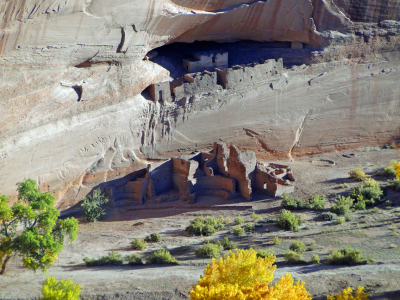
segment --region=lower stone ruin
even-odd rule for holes
[[[215,143],[213,151],[209,153],[199,153],[180,158],[174,158],[162,163],[149,165],[146,169],[136,172],[137,176],[124,184],[107,189],[110,197],[114,200],[114,206],[120,206],[130,204],[141,204],[150,202],[157,203],[169,201],[182,201],[194,204],[199,196],[215,196],[229,200],[240,196],[251,201],[253,192],[268,194],[275,197],[281,195],[285,192],[289,193],[293,192],[295,179],[289,166],[271,163],[265,164],[258,162],[254,152],[248,151],[240,151],[234,146],[227,147],[224,143]]]

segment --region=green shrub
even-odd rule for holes
[[[325,206],[325,197],[324,195],[320,196],[319,195],[315,195],[309,199],[309,202],[312,209],[317,210],[323,210]]]
[[[102,194],[100,188],[94,190],[92,195],[88,195],[83,199],[83,203],[81,204],[81,208],[82,208],[85,214],[85,220],[88,221],[93,221],[93,222],[101,219],[105,214],[105,210],[103,207],[109,200],[108,198],[103,195]]]
[[[152,233],[150,236],[150,240],[153,242],[161,242],[162,239],[160,234],[158,233]]]
[[[136,250],[142,250],[146,248],[147,244],[145,240],[143,239],[141,239],[135,238],[131,243],[133,249]]]
[[[244,223],[244,222],[241,216],[237,216],[234,220],[234,224],[236,225],[240,225]]]
[[[335,220],[337,219],[337,215],[334,213],[329,212],[325,212],[321,214],[321,218],[324,220],[329,221]]]
[[[190,221],[190,225],[186,228],[186,230],[189,234],[211,236],[218,231],[224,228],[224,225],[222,221],[218,219],[208,216],[206,218],[200,217],[194,219],[194,220]]]
[[[124,260],[128,262],[129,265],[142,265],[143,263],[141,257],[137,254],[133,253],[133,254],[126,255],[124,258]]]
[[[336,204],[330,208],[330,212],[337,213],[335,214],[342,215],[348,214],[350,213],[350,209],[353,204],[353,200],[354,201],[352,198],[348,197],[339,196],[338,199],[335,200]]]
[[[234,242],[229,240],[228,237],[223,238],[225,239],[219,241],[218,243],[222,246],[224,250],[231,250],[236,249],[237,243]]]
[[[86,257],[82,260],[85,262],[85,267],[96,266],[115,265],[119,265],[123,264],[123,260],[121,255],[118,252],[110,251],[107,256],[103,256],[97,259],[91,259],[87,257]]]
[[[282,210],[280,215],[279,215],[277,224],[280,228],[294,231],[298,231],[299,229],[299,225],[301,225],[304,221],[301,215],[295,215],[289,211],[287,210]]]
[[[305,262],[302,256],[298,253],[294,251],[290,250],[288,250],[284,255],[284,259],[286,263],[291,264],[296,264],[303,263]]]
[[[255,225],[253,223],[249,223],[242,226],[242,228],[243,228],[245,232],[253,232],[255,229]]]
[[[273,238],[273,244],[277,245],[281,244],[282,240],[282,239],[276,236]]]
[[[350,222],[352,219],[350,214],[346,214],[344,217],[346,222]]]
[[[354,201],[354,208],[359,209],[365,210],[365,206],[371,206],[375,205],[380,202],[384,201],[383,192],[378,183],[374,179],[370,178],[365,180],[361,183],[360,187],[351,191],[350,196]]]
[[[238,225],[236,226],[235,227],[233,233],[236,236],[242,236],[244,233],[245,232],[243,228]]]
[[[199,257],[208,258],[215,257],[219,257],[220,255],[220,251],[222,250],[222,246],[218,244],[209,243],[200,247],[200,248],[195,251],[195,255]]]
[[[315,247],[314,248],[315,243],[316,242],[312,241],[309,246],[308,246],[306,251],[313,251]]]
[[[361,181],[367,179],[368,177],[361,168],[357,168],[355,169],[350,170],[349,175],[350,178],[352,179]]]
[[[346,247],[339,250],[335,250],[331,252],[331,253],[328,257],[328,262],[329,264],[340,265],[346,265],[361,264],[369,262],[362,255],[362,250],[350,248],[351,247]]]
[[[320,263],[320,259],[318,255],[316,254],[314,254],[311,259],[311,262],[314,264],[318,264]]]
[[[232,222],[230,218],[224,218],[224,217],[223,215],[219,215],[219,219],[221,222],[221,223],[225,225],[230,223]]]
[[[378,175],[380,175],[388,177],[395,177],[397,173],[395,166],[396,166],[397,162],[396,160],[391,160],[388,165],[388,166],[384,168],[381,172],[378,172]]]
[[[344,217],[339,217],[338,219],[337,217],[337,222],[336,220],[337,224],[342,224],[346,222],[344,221],[346,221]]]
[[[174,257],[172,257],[169,251],[165,249],[160,249],[152,253],[146,258],[146,262],[149,264],[179,264],[178,260]]]
[[[277,219],[272,217],[265,217],[263,218],[259,220],[258,219],[258,223],[262,223],[264,224],[271,223],[276,223],[277,221]]]
[[[260,249],[258,249],[257,252],[257,257],[265,258],[273,255],[273,253],[266,250]]]
[[[257,214],[254,213],[256,212],[253,212],[250,217],[252,218],[250,219],[254,219],[252,220],[256,221],[261,218],[261,216]]]
[[[289,249],[300,254],[303,254],[305,251],[305,244],[303,242],[299,241],[295,241],[291,244]]]
[[[391,188],[396,191],[400,191],[400,177],[397,178],[393,180],[389,181],[390,185]]]
[[[310,204],[309,204],[308,200],[302,200],[297,197],[295,198],[290,197],[286,192],[282,194],[283,199],[281,203],[281,206],[286,209],[297,210],[302,209],[306,209],[310,208]]]
[[[45,283],[44,281],[42,291],[43,297],[39,298],[41,300],[80,300],[81,286],[78,284],[73,284],[73,280],[68,280],[62,279],[58,282],[54,277],[46,277]]]

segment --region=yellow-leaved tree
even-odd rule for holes
[[[276,268],[273,264],[275,261],[275,256],[270,256],[265,258],[257,257],[257,253],[253,249],[247,250],[241,250],[237,249],[234,253],[230,250],[228,254],[218,260],[213,259],[210,265],[207,266],[204,272],[197,284],[190,292],[190,296],[192,300],[198,300],[202,299],[215,300],[227,299],[236,300],[282,300],[286,299],[297,300],[311,300],[310,295],[304,287],[304,283],[300,282],[293,283],[293,280],[290,274],[286,274],[274,285],[270,287],[270,282],[274,279],[273,275]]]
[[[365,289],[362,287],[358,287],[353,297],[353,289],[351,288],[344,289],[341,294],[334,295],[330,296],[327,297],[327,300],[368,300],[369,293],[364,293],[363,289]]]
[[[400,175],[400,161],[395,165],[396,171],[396,177],[397,179]]]

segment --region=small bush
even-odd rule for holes
[[[225,250],[229,250],[236,249],[237,243],[234,242],[229,240],[228,237],[225,237],[224,239],[218,242],[223,248]]]
[[[344,221],[346,221],[344,217],[339,217],[338,219],[337,217],[337,222],[336,220],[337,224],[342,224],[346,222]]]
[[[309,202],[312,209],[317,210],[323,210],[325,206],[325,197],[324,195],[320,196],[319,195],[315,195],[309,199]]]
[[[289,264],[296,264],[303,263],[305,262],[302,256],[298,253],[294,251],[290,250],[288,250],[284,255],[285,262]]]
[[[337,219],[337,215],[334,213],[329,212],[325,212],[321,214],[321,218],[324,220],[329,221],[335,220]]]
[[[209,243],[202,246],[198,249],[195,251],[195,255],[199,257],[208,258],[215,257],[219,257],[220,255],[220,251],[222,250],[222,246],[217,244],[216,244]]]
[[[46,279],[43,283],[42,294],[44,296],[39,299],[42,300],[80,300],[81,286],[78,284],[73,284],[73,280],[68,280],[62,279],[58,282],[54,277],[46,277]]]
[[[243,228],[238,225],[236,226],[235,227],[233,233],[236,236],[242,236],[244,233],[245,232]]]
[[[346,214],[344,217],[346,222],[350,222],[352,219],[350,214]]]
[[[277,219],[272,217],[265,217],[263,218],[259,220],[258,219],[258,223],[262,223],[264,224],[271,223],[276,223],[277,221]]]
[[[242,228],[243,228],[245,232],[253,232],[255,229],[255,225],[253,223],[249,223],[242,226]]]
[[[291,244],[289,249],[300,254],[303,254],[305,251],[305,244],[303,242],[299,241],[295,241]]]
[[[320,259],[318,255],[316,254],[314,254],[311,259],[311,262],[314,264],[318,264],[320,263]]]
[[[363,287],[358,287],[353,296],[353,290],[350,286],[349,288],[343,290],[340,294],[336,294],[328,296],[327,297],[328,300],[369,300],[368,295],[369,297],[369,293],[364,293],[363,289],[365,288]]]
[[[273,244],[277,245],[281,244],[282,240],[281,238],[275,236],[273,239]]]
[[[174,257],[172,257],[169,251],[165,249],[161,249],[152,253],[146,258],[146,262],[149,264],[179,264],[178,260]]]
[[[224,218],[224,217],[223,215],[219,215],[219,219],[221,222],[221,223],[225,225],[230,223],[232,222],[230,218]]]
[[[279,215],[277,224],[280,228],[294,231],[298,231],[299,229],[299,225],[301,225],[304,221],[300,215],[294,215],[294,214],[287,210],[282,210],[280,215]]]
[[[400,177],[397,178],[393,180],[389,181],[390,185],[391,188],[396,191],[400,191]]]
[[[252,218],[250,219],[254,219],[252,220],[256,221],[261,218],[261,216],[257,214],[254,213],[256,212],[253,212],[250,217]]]
[[[153,242],[161,242],[162,239],[160,234],[158,233],[152,233],[150,236],[150,240]]]
[[[362,256],[362,250],[350,248],[351,247],[346,247],[339,250],[335,250],[331,252],[331,253],[328,257],[328,262],[329,264],[340,265],[351,265],[356,264],[365,263],[369,262]]]
[[[374,179],[370,178],[365,180],[361,183],[360,187],[351,191],[350,196],[354,201],[354,207],[357,209],[361,209],[365,210],[365,206],[371,206],[375,205],[380,202],[384,201],[383,192],[378,183]]]
[[[381,171],[376,174],[379,175],[387,177],[395,177],[397,173],[396,168],[397,161],[395,160],[391,160],[388,165],[387,167],[386,167]]]
[[[330,212],[335,213],[339,215],[343,215],[348,214],[350,213],[350,209],[353,204],[353,198],[340,196],[335,200],[336,204],[330,208]]]
[[[361,168],[357,168],[355,169],[350,170],[349,175],[350,178],[356,180],[361,181],[367,179],[368,177]]]
[[[128,262],[129,265],[142,265],[143,263],[141,257],[137,254],[133,253],[133,254],[126,255],[124,258],[124,260]]]
[[[290,197],[286,192],[282,195],[283,197],[283,199],[281,203],[281,206],[286,209],[295,210],[306,209],[310,208],[310,204],[309,204],[308,200],[302,200],[297,197],[295,198]]]
[[[142,250],[146,248],[147,244],[145,240],[143,239],[141,239],[135,238],[131,243],[133,249],[136,250]]]
[[[241,216],[237,216],[234,220],[234,224],[236,225],[240,225],[244,223],[244,222]]]
[[[190,225],[186,228],[186,230],[189,234],[211,236],[218,231],[223,229],[224,225],[222,221],[212,217],[208,216],[206,218],[200,217],[194,219],[194,220],[190,221]]]
[[[103,256],[97,259],[91,259],[87,257],[86,257],[82,260],[85,262],[85,266],[87,267],[96,266],[115,265],[119,265],[123,264],[123,260],[121,255],[118,253],[113,251],[107,254],[107,256]]]
[[[273,253],[266,250],[260,249],[258,249],[257,252],[257,257],[265,258],[273,255]]]
[[[315,247],[314,248],[315,243],[313,240],[307,248],[307,251],[313,251]]]
[[[102,194],[100,189],[95,189],[92,195],[88,195],[83,199],[83,203],[81,204],[81,208],[82,208],[85,214],[85,220],[88,221],[96,221],[102,219],[105,214],[105,209],[102,207],[110,200]]]

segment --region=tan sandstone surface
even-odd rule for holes
[[[374,1],[328,1],[318,0],[224,1],[154,0],[150,1],[104,0],[6,0],[0,4],[0,192],[15,197],[15,183],[28,177],[37,180],[41,188],[56,194],[60,208],[65,208],[79,201],[96,186],[146,167],[148,163],[178,155],[178,151],[207,150],[216,140],[236,145],[241,149],[256,150],[256,155],[270,160],[277,156],[292,158],[297,156],[371,145],[382,145],[398,139],[400,122],[398,116],[400,88],[399,17],[399,1],[382,2],[377,7]],[[148,98],[143,91],[151,84],[175,79],[173,71],[180,63],[168,68],[145,55],[152,49],[177,42],[191,43],[197,40],[224,43],[245,40],[266,42],[293,42],[293,49],[287,48],[282,55],[266,53],[253,61],[283,58],[283,70],[271,81],[256,81],[230,89],[219,88],[195,94],[187,102],[157,101]],[[161,56],[160,60],[169,61],[169,57]]]

